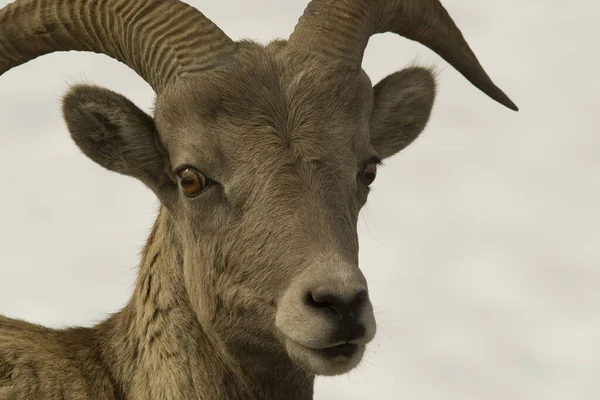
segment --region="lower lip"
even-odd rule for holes
[[[352,357],[356,352],[358,348],[358,345],[349,343],[344,344],[328,348],[320,349],[314,351],[325,357],[330,358],[344,357],[347,358]]]

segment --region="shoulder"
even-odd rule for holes
[[[88,333],[85,329],[63,331],[46,328],[39,325],[0,316],[0,400],[43,399],[50,400],[67,398],[78,399],[114,399],[111,391],[104,382],[109,380],[102,377],[98,367],[89,360],[92,350],[83,344]],[[98,386],[104,387],[99,391],[107,393],[103,396],[98,391]],[[89,372],[95,372],[90,378]]]

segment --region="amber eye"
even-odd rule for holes
[[[179,183],[180,186],[185,195],[191,197],[196,196],[206,189],[210,184],[210,180],[208,179],[198,172],[190,168],[187,168],[178,173]]]
[[[370,186],[374,181],[376,177],[377,171],[377,163],[373,162],[371,162],[364,166],[360,171],[358,176],[363,183],[367,186]]]

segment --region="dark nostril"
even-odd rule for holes
[[[356,311],[368,296],[366,290],[362,290],[351,296],[344,296],[338,295],[328,292],[309,292],[307,296],[307,304],[312,307],[330,310],[340,317],[342,318],[353,317]]]
[[[351,308],[351,313],[358,309],[362,305],[364,301],[368,299],[368,292],[365,290],[360,290],[355,296],[352,301]]]
[[[308,293],[308,303],[310,307],[317,308],[326,309],[331,311],[341,317],[344,312],[344,304],[335,296],[331,294],[323,293],[318,294],[312,293]]]

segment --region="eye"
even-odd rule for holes
[[[377,163],[375,162],[370,162],[364,166],[359,172],[358,177],[366,186],[370,186],[374,181],[376,177],[377,173]]]
[[[193,197],[198,195],[208,187],[213,182],[197,171],[193,169],[189,168],[185,168],[177,174],[178,176],[179,185],[186,196]]]

